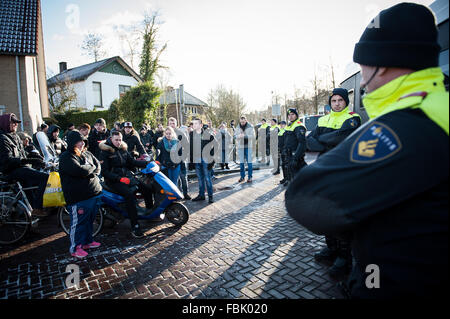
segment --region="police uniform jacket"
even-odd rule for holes
[[[367,95],[363,101],[371,120],[361,127],[339,145],[322,156],[311,165],[301,170],[289,187],[285,196],[288,213],[305,227],[317,234],[352,239],[352,251],[356,262],[348,282],[352,296],[357,298],[422,296],[431,297],[446,293],[448,282],[448,214],[449,198],[448,194],[449,160],[449,96],[443,84],[444,76],[439,68],[427,68],[395,79]],[[379,268],[380,287],[370,289],[366,280],[371,273],[366,272],[370,265],[375,265]]]
[[[323,153],[335,147],[361,125],[361,117],[356,113],[350,111],[347,106],[345,109],[340,112],[336,112],[332,111],[328,114],[319,118],[318,125],[307,137],[307,146],[310,151]]]
[[[306,130],[305,126],[301,122],[301,121],[297,119],[285,127],[285,133],[283,134],[284,138],[283,149],[283,153],[289,156],[292,156],[297,159],[301,159],[304,157],[306,149]]]

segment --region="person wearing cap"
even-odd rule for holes
[[[315,152],[319,152],[319,156],[334,148],[361,125],[361,119],[358,114],[349,110],[349,106],[348,90],[341,88],[334,88],[329,99],[329,104],[331,107],[331,112],[326,115],[319,118],[317,126],[307,137],[307,145],[309,150]],[[332,265],[328,272],[331,277],[336,279],[343,278],[350,272],[352,263],[351,249],[349,241],[343,240],[330,236],[325,236],[326,246],[320,252],[313,255],[317,261]]]
[[[128,146],[128,151],[134,158],[138,158],[142,155],[147,154],[143,145],[142,144],[138,133],[134,130],[132,122],[126,122],[124,123],[123,132],[123,140]]]
[[[278,134],[280,130],[280,126],[276,123],[278,123],[277,119],[273,118],[274,119],[271,119],[269,131],[270,133],[268,137],[267,143],[269,148],[269,152],[272,158],[272,163],[273,161],[274,168],[272,172],[273,175],[277,175],[280,174],[280,160],[278,150]]]
[[[287,180],[283,185],[287,186],[291,180],[292,181],[294,177],[303,167],[307,165],[304,159],[305,154],[306,150],[306,128],[299,119],[297,110],[294,108],[290,108],[288,111],[288,118],[289,122],[285,129],[283,147],[283,153],[285,157],[287,164],[287,170],[288,176]]]
[[[355,46],[353,60],[361,66],[361,86],[366,92],[362,101],[370,120],[337,146],[299,173],[286,192],[286,206],[289,214],[301,224],[314,233],[351,240],[354,264],[346,286],[350,297],[357,298],[441,298],[446,295],[449,283],[448,269],[449,149],[449,95],[444,86],[444,76],[438,65],[439,52],[438,33],[434,16],[426,6],[410,3],[401,3],[380,12],[376,20],[379,27],[368,26]]]
[[[286,121],[282,120],[281,122],[280,120],[280,129],[278,133],[278,147],[279,161],[283,175],[283,179],[280,180],[279,184],[283,184],[288,181],[288,168],[287,164],[286,157],[283,151],[284,145],[284,137],[285,129],[287,124]]]
[[[88,254],[86,250],[99,247],[100,243],[93,241],[93,224],[101,204],[101,199],[102,187],[98,176],[101,171],[101,164],[93,154],[87,150],[86,143],[86,138],[77,130],[72,130],[67,136],[67,150],[61,154],[59,162],[59,172],[61,180],[61,184],[66,203],[66,207],[70,215],[71,221],[69,239],[70,237],[70,246],[69,250],[72,256],[78,258],[85,258]]]
[[[23,143],[17,133],[18,124],[21,122],[14,113],[8,113],[0,116],[0,171],[11,179],[19,181],[25,188],[38,186],[37,192],[27,192],[27,195],[30,199],[33,210],[32,215],[40,217],[49,215],[43,209],[43,196],[48,178],[48,174],[29,167],[28,165],[32,165],[41,168],[46,166],[41,158],[29,158],[26,154]]]

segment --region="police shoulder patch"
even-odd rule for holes
[[[359,134],[352,146],[350,153],[350,161],[358,163],[372,163],[382,161],[394,155],[401,150],[402,146],[401,142],[398,136],[391,128],[384,124],[379,122],[373,122]]]

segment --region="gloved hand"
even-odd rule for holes
[[[34,166],[41,167],[45,167],[45,164],[42,159],[38,158],[29,158],[25,159],[21,159],[21,164],[25,165],[26,164],[30,164]]]
[[[121,179],[120,177],[120,182],[125,184],[128,185],[130,184],[130,179],[126,177],[122,177]]]
[[[292,158],[289,162],[289,169],[294,171],[298,169],[299,165],[299,160],[295,158]]]

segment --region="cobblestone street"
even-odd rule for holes
[[[253,184],[237,184],[239,173],[219,176],[215,182],[215,203],[185,201],[191,213],[190,220],[179,230],[167,223],[141,223],[148,237],[134,240],[129,234],[129,222],[125,221],[111,229],[105,229],[95,239],[103,244],[99,249],[91,250],[86,260],[77,260],[68,254],[69,239],[56,224],[56,214],[46,218],[22,243],[9,247],[0,247],[0,298],[202,298],[251,299],[342,298],[335,285],[326,273],[326,267],[315,262],[313,256],[324,244],[324,238],[311,233],[295,222],[287,213],[284,207],[284,187],[278,185],[279,177],[274,177],[268,169],[255,171]],[[65,283],[68,274],[65,267],[73,263],[80,267],[80,288],[67,288]],[[196,196],[197,183],[190,183],[191,195]]]

